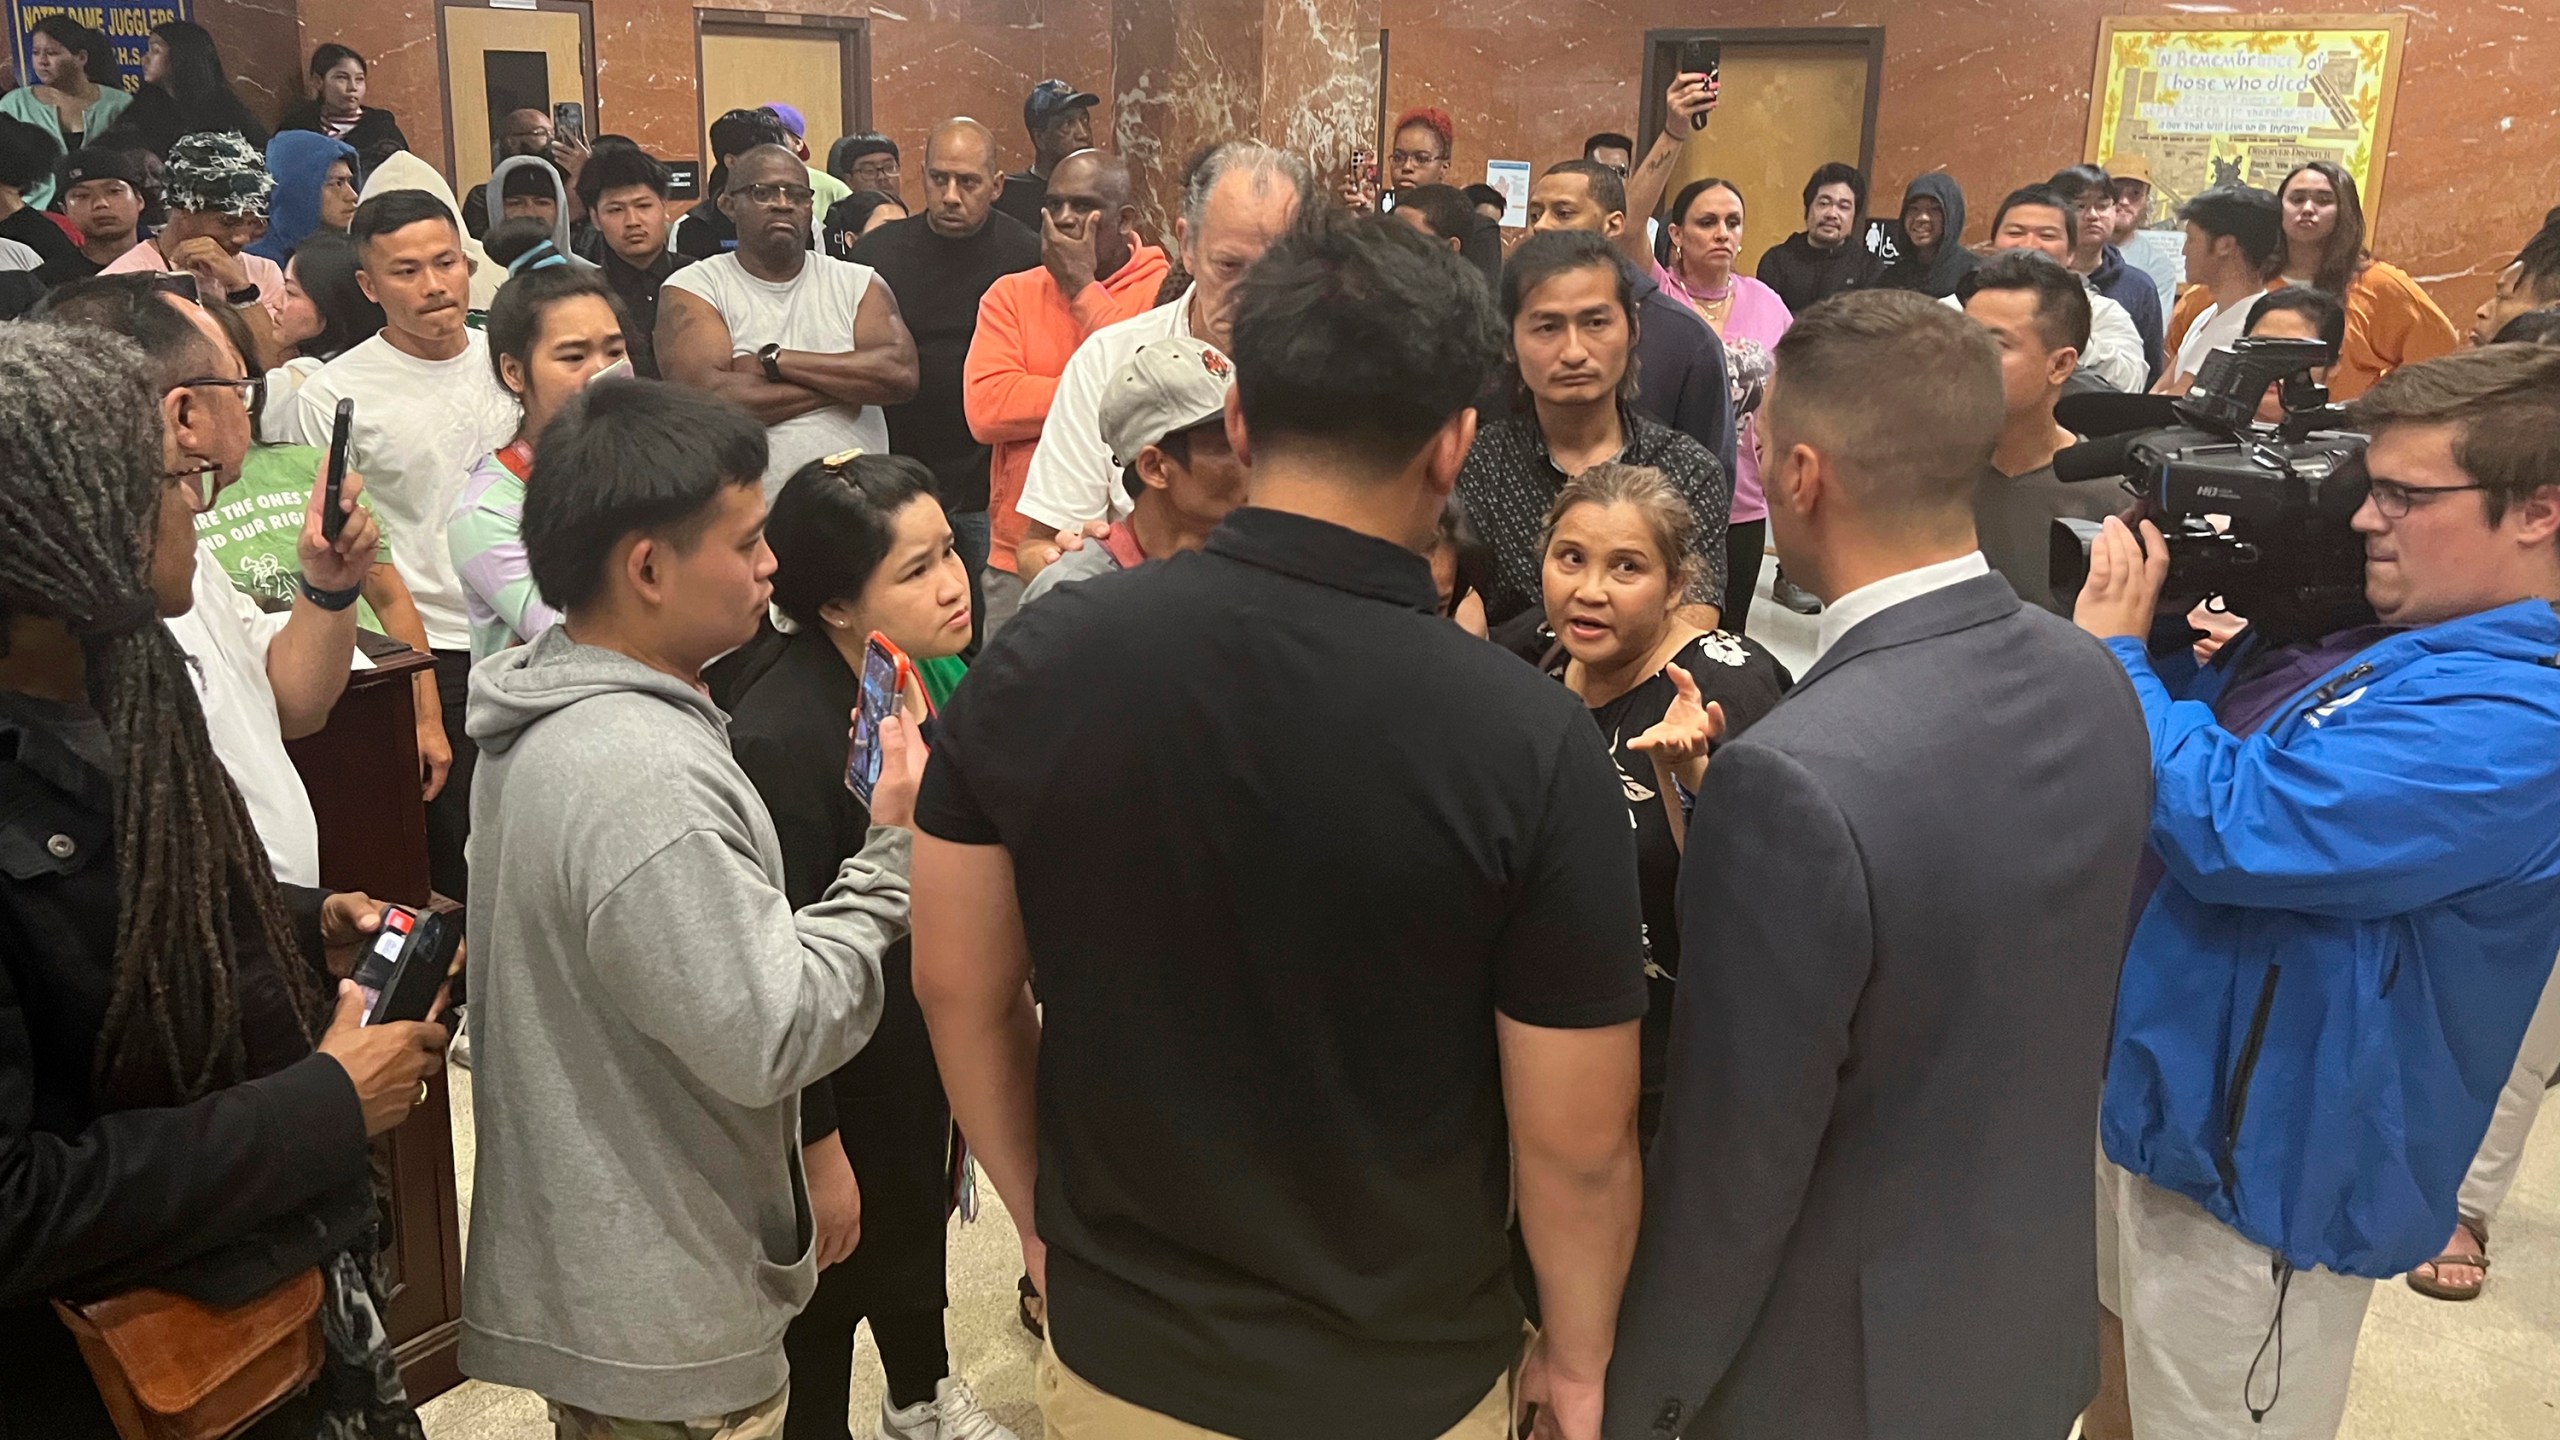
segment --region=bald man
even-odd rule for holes
[[[1010,618],[1026,588],[1015,557],[1027,527],[1016,507],[1066,363],[1087,336],[1150,309],[1170,267],[1163,249],[1139,243],[1131,180],[1125,161],[1104,152],[1084,149],[1061,160],[1051,173],[1041,209],[1041,266],[999,280],[985,295],[964,376],[967,419],[975,436],[993,446],[990,511],[995,539],[981,585],[985,601],[981,632],[990,635]]]
[[[993,207],[1003,183],[993,136],[985,125],[965,117],[947,120],[932,133],[923,155],[925,209],[863,236],[850,247],[848,258],[873,267],[895,293],[917,345],[921,379],[914,400],[886,409],[892,450],[927,463],[971,577],[973,625],[984,612],[979,576],[989,553],[990,448],[971,433],[963,404],[963,370],[977,327],[981,298],[1000,277],[1037,267],[1042,259],[1040,237]]]

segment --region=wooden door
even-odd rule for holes
[[[587,5],[576,0],[539,0],[539,8],[492,9],[465,3],[448,3],[441,8],[449,129],[448,173],[459,195],[486,181],[494,165],[493,139],[501,116],[520,107],[549,111],[556,102],[579,102],[585,106],[587,135],[602,133],[594,102]]]
[[[713,157],[707,138],[708,124],[730,110],[784,102],[798,108],[807,123],[804,139],[812,163],[823,166],[832,143],[859,122],[859,31],[812,23],[737,23],[725,16],[716,23],[706,11],[699,33],[702,116],[706,168]]]
[[[1710,128],[1686,142],[1662,198],[1666,208],[1686,184],[1711,175],[1733,182],[1745,200],[1745,231],[1736,271],[1751,274],[1763,253],[1803,227],[1803,183],[1820,164],[1848,162],[1871,174],[1873,130],[1882,41],[1880,29],[1839,31],[1657,31],[1648,33],[1646,135],[1658,134],[1664,117],[1661,96],[1673,72],[1680,39],[1712,37],[1722,42],[1720,102]]]

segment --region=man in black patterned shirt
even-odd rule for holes
[[[1705,445],[1642,414],[1628,402],[1637,307],[1631,270],[1604,237],[1580,230],[1533,234],[1508,262],[1500,295],[1524,398],[1508,416],[1482,424],[1456,484],[1476,530],[1493,552],[1494,572],[1485,594],[1487,619],[1495,625],[1541,607],[1542,539],[1546,514],[1566,480],[1595,464],[1611,461],[1661,470],[1688,502],[1698,520],[1697,566],[1683,618],[1710,630],[1717,628],[1726,572],[1725,537],[1732,497],[1731,474]]]

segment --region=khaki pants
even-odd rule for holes
[[[1044,1344],[1036,1375],[1036,1392],[1049,1440],[1228,1440],[1219,1434],[1118,1399],[1079,1377],[1059,1360],[1053,1348]],[[1511,1436],[1513,1376],[1502,1376],[1479,1404],[1455,1426],[1444,1433],[1440,1440],[1507,1440]]]
[[[2491,1123],[2458,1196],[2458,1213],[2464,1218],[2485,1224],[2494,1218],[2516,1176],[2517,1167],[2545,1092],[2560,1072],[2560,966],[2555,966],[2522,1042],[2514,1070],[2497,1103]]]
[[[556,1401],[547,1402],[556,1440],[778,1440],[782,1436],[789,1391],[787,1387],[766,1402],[744,1410],[686,1421],[645,1421],[604,1416]]]

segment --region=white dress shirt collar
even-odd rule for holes
[[[1815,657],[1817,663],[1850,629],[1888,609],[1930,593],[1990,573],[1988,562],[1979,549],[1963,556],[1895,574],[1861,587],[1826,604],[1821,616]]]

